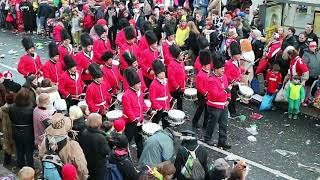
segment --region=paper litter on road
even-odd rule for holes
[[[251,142],[256,142],[258,140],[252,135],[250,136],[248,136],[247,139]]]
[[[241,158],[239,156],[232,154],[227,155],[224,159],[227,161],[233,161],[238,160]]]
[[[255,136],[256,135],[258,135],[258,133],[256,129],[251,127],[249,128],[245,128],[249,133]]]
[[[245,121],[247,117],[244,115],[240,115],[239,117],[240,121]]]
[[[309,171],[313,172],[320,173],[320,168],[309,166],[299,163],[298,164],[299,169],[300,168],[304,168]]]
[[[0,57],[0,58],[4,58],[5,56],[5,54],[1,54]]]
[[[285,127],[289,127],[291,125],[289,124],[284,124]]]
[[[8,54],[16,54],[18,52],[16,51],[11,49],[11,50],[8,51]]]
[[[319,124],[315,124],[316,127],[320,127],[320,125]]]
[[[289,150],[275,149],[277,150],[273,150],[283,156],[290,157],[292,154],[294,156],[298,154],[296,152],[288,151]]]
[[[311,140],[308,140],[305,142],[307,146],[308,145],[311,143]]]
[[[277,134],[280,135],[284,133],[285,132],[281,131]]]

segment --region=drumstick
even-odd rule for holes
[[[157,112],[153,114],[149,120],[149,121],[153,121],[152,120],[157,113]]]
[[[116,104],[117,102],[117,100],[116,100],[111,104],[108,106],[110,107]]]
[[[174,102],[171,108],[171,110],[172,110],[177,102],[177,100],[174,100]]]

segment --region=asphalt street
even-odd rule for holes
[[[228,127],[228,142],[233,148],[227,152],[218,152],[212,148],[208,148],[210,163],[220,157],[225,157],[228,152],[244,158],[248,160],[250,169],[247,180],[259,180],[288,179],[315,180],[320,178],[320,120],[303,115],[300,115],[299,120],[289,120],[285,111],[281,110],[276,110],[268,112],[259,112],[257,107],[253,104],[245,105],[239,103],[237,107],[242,115],[246,116],[246,119],[230,119]],[[0,59],[0,72],[7,70],[11,70],[14,75],[14,80],[20,83],[24,82],[23,78],[16,70],[17,65],[19,58],[25,51],[21,44],[22,35],[16,35],[9,32],[0,32],[0,55],[4,53],[5,57]],[[47,44],[51,41],[34,35],[32,37],[35,43],[41,43],[44,45],[36,44],[41,47],[35,51],[40,55],[43,63],[48,59],[47,50]],[[184,110],[189,117],[192,118],[196,107],[195,103],[190,101],[184,101]],[[258,134],[255,135],[257,142],[252,142],[246,138],[251,135],[247,130],[251,125],[256,125]],[[262,114],[264,118],[257,120],[250,118],[251,113],[255,112]],[[191,125],[191,121],[186,121],[186,123],[177,128],[177,130],[190,129]],[[202,139],[203,129],[198,129],[197,134],[200,140]],[[9,54],[10,49],[18,52],[14,54]],[[217,133],[215,133],[213,138],[217,139]],[[1,167],[0,168],[0,177],[1,175]]]

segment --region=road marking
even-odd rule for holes
[[[0,66],[4,67],[13,71],[19,72],[17,70],[17,69],[10,66],[6,65],[2,63],[0,63]]]
[[[198,143],[210,149],[223,154],[229,156],[227,155],[232,155],[236,158],[242,159],[246,161],[249,164],[256,167],[271,173],[275,175],[277,176],[275,177],[281,177],[290,180],[299,180],[297,179],[292,177],[286,174],[282,173],[278,170],[275,170],[270,168],[263,165],[250,160],[234,154],[229,152],[213,146],[210,146],[205,143],[201,141],[198,141]]]

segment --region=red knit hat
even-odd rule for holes
[[[63,180],[76,180],[77,176],[77,171],[74,165],[70,164],[65,164],[62,169],[62,174]]]
[[[117,132],[121,132],[124,131],[125,127],[125,121],[122,119],[118,119],[120,120],[115,120],[113,124],[114,128]]]

